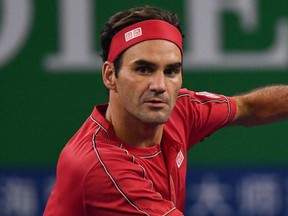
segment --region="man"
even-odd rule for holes
[[[287,119],[288,115],[288,86],[273,86],[260,89],[242,95],[231,97],[204,92],[197,93],[186,89],[181,89],[182,83],[182,35],[177,16],[161,9],[146,7],[142,7],[120,12],[109,19],[101,35],[103,65],[102,70],[103,81],[109,92],[109,105],[97,105],[91,115],[62,151],[58,161],[56,182],[43,215],[47,216],[67,215],[71,216],[118,215],[183,215],[185,200],[185,182],[186,174],[187,150],[195,144],[222,127],[229,125],[244,125],[249,126]]]

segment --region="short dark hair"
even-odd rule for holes
[[[146,20],[156,19],[165,21],[175,26],[181,33],[184,38],[181,28],[181,23],[177,15],[169,11],[159,8],[148,6],[142,7],[137,7],[122,11],[121,11],[110,17],[110,18],[105,25],[101,33],[100,37],[102,49],[102,53],[101,56],[104,63],[108,58],[109,51],[111,42],[115,34],[124,28],[135,23],[140,22]],[[122,59],[123,51],[116,59],[114,62],[116,72],[116,76],[121,67],[122,63]]]

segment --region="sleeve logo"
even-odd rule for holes
[[[202,92],[196,92],[195,94],[200,96],[209,97],[207,98],[217,99],[221,98],[219,95],[212,93],[204,91]]]

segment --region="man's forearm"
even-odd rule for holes
[[[237,105],[238,110],[234,121],[231,125],[241,125],[250,126],[288,119],[288,85],[276,85],[257,89],[245,94],[234,97]]]

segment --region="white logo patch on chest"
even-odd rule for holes
[[[180,150],[176,158],[176,163],[178,167],[179,169],[180,167],[181,166],[184,159],[184,156],[181,150]]]

